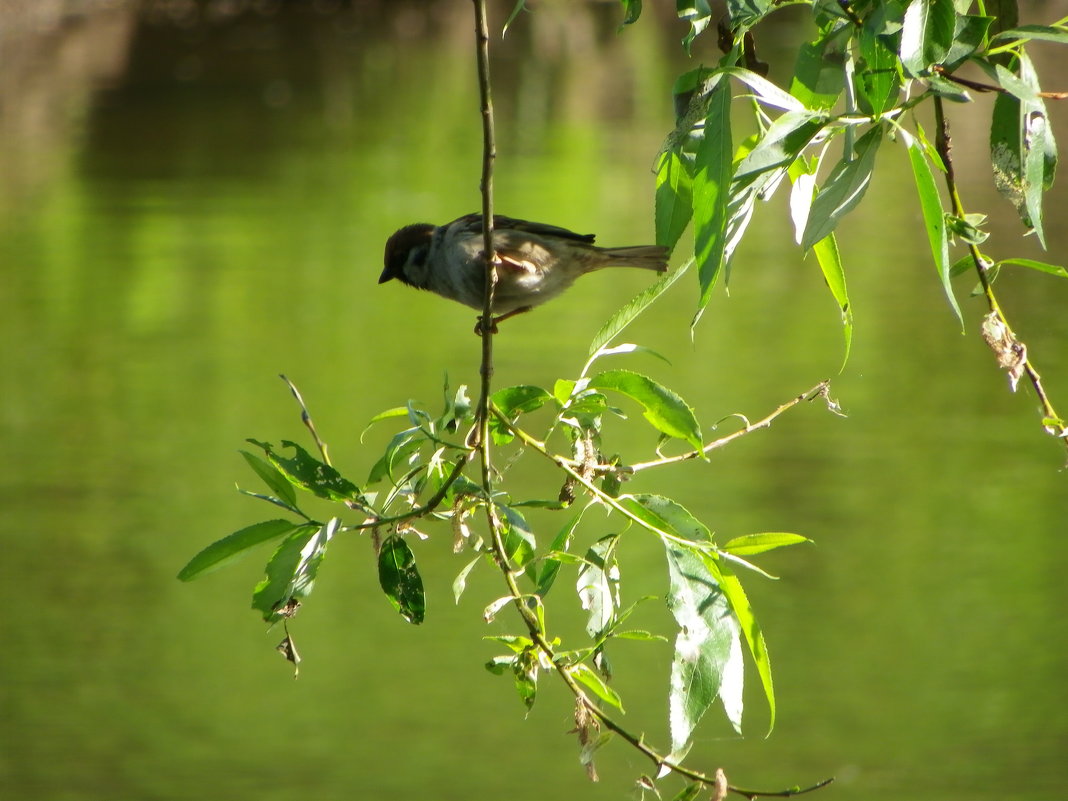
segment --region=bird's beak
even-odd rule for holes
[[[400,272],[397,268],[390,264],[387,264],[384,269],[379,278],[377,283],[381,284],[398,277]]]

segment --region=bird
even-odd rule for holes
[[[494,214],[493,244],[496,255],[497,282],[494,289],[493,316],[489,329],[496,333],[496,324],[507,318],[526,312],[564,292],[582,275],[602,268],[631,267],[663,272],[667,270],[669,248],[657,245],[614,247],[605,248],[594,245],[595,235],[577,233],[562,227]],[[384,266],[378,284],[395,279],[410,286],[428,290],[476,309],[484,308],[485,272],[483,226],[483,215],[474,212],[439,227],[429,223],[415,223],[401,228],[389,237],[385,245]]]

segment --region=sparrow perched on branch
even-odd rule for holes
[[[593,245],[594,235],[582,235],[560,227],[495,215],[493,239],[496,256],[497,283],[495,287],[492,324],[526,311],[555,297],[570,287],[575,280],[586,273],[609,267],[634,267],[663,272],[667,270],[668,248],[656,245],[604,248]],[[485,271],[481,214],[470,214],[440,227],[420,222],[395,231],[385,245],[385,267],[379,279],[382,284],[394,278],[413,287],[429,290],[477,309],[482,309],[484,303]]]

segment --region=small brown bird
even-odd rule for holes
[[[495,215],[493,239],[498,261],[493,311],[498,314],[493,323],[526,311],[559,295],[586,273],[609,267],[633,267],[662,272],[667,270],[668,248],[656,245],[604,248],[593,245],[594,235],[582,235],[560,227]],[[482,214],[469,214],[443,226],[419,223],[401,228],[388,239],[385,248],[385,267],[379,279],[380,284],[395,278],[408,285],[433,292],[477,309],[483,308],[485,280],[483,253]]]

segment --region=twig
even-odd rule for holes
[[[286,383],[301,409],[301,420],[310,432],[322,457],[324,463],[331,465],[326,444],[319,436],[303,399],[298,389],[286,375],[280,373],[279,377]]]
[[[1053,430],[1053,421],[1061,421],[1046,392],[1039,372],[1028,356],[1026,346],[1017,340],[995,294],[987,272],[987,262],[976,244],[969,243],[968,248],[990,311],[989,317],[1002,326],[1000,340],[1012,348],[1017,362],[1013,369],[1021,374],[1026,374],[1042,406],[1045,420],[1050,422],[1045,425],[1045,431],[1059,438],[1068,449],[1068,429],[1061,422],[1059,431]],[[952,144],[949,121],[944,112],[942,98],[935,96],[934,101],[936,124],[936,138],[935,147],[945,166],[945,178],[952,205],[954,215],[964,219],[965,211],[957,188],[952,158]],[[987,338],[988,343],[997,351],[994,342]],[[999,362],[1002,355],[999,351]]]
[[[935,65],[932,70],[942,77],[950,81],[979,92],[1010,93],[1004,87],[994,84],[989,84],[964,78],[948,72],[943,67]],[[1035,93],[1040,98],[1059,100],[1068,99],[1068,92],[1060,91],[1039,91]]]
[[[696,458],[720,448],[741,437],[759,429],[768,428],[777,417],[804,401],[809,401],[819,397],[824,397],[833,410],[837,410],[837,405],[827,397],[830,385],[829,380],[824,380],[812,388],[781,405],[765,417],[754,423],[747,422],[743,428],[730,434],[708,443],[699,450],[695,450],[682,454],[630,465],[629,470],[633,472]]]

